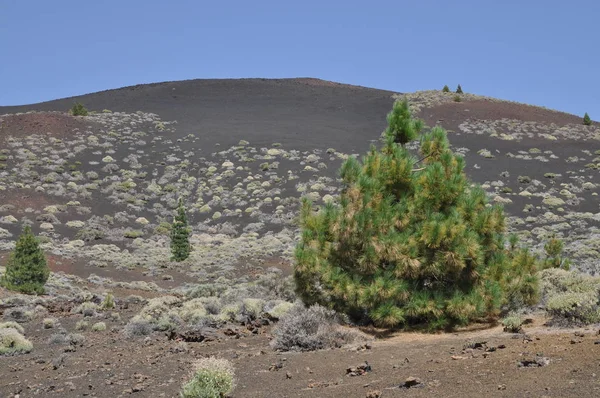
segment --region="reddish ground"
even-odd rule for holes
[[[74,117],[66,113],[56,112],[31,112],[33,113],[17,114],[0,116],[0,143],[10,136],[17,137],[22,137],[35,134],[51,136],[57,138],[66,138],[73,135],[75,131],[84,131],[90,127],[93,123],[82,118],[78,117]]]

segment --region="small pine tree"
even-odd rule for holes
[[[403,147],[407,143],[417,138],[419,133],[423,127],[422,121],[412,119],[408,103],[405,99],[404,101],[394,103],[392,111],[389,112],[387,116],[388,126],[385,131],[385,135],[391,138],[394,142],[399,144]]]
[[[562,268],[568,270],[570,269],[570,260],[563,257],[563,249],[564,245],[563,241],[553,236],[545,243],[544,248],[546,254],[546,258],[543,265],[548,268]]]
[[[484,190],[466,179],[464,158],[452,153],[445,130],[437,126],[421,137],[419,160],[396,140],[396,136],[390,132],[382,149],[378,150],[373,146],[362,162],[352,157],[342,165],[341,176],[344,187],[337,205],[329,203],[315,212],[310,201],[304,200],[301,211],[301,237],[296,249],[294,275],[299,295],[307,305],[317,303],[332,308],[357,320],[367,320],[381,326],[425,325],[432,330],[464,324],[479,318],[497,314],[504,305],[536,302],[538,289],[537,270],[539,260],[526,249],[510,250],[517,247],[516,236],[507,240],[503,207],[489,204]],[[414,126],[417,122],[406,112],[400,112],[400,120],[389,118],[398,126]],[[394,109],[407,109],[407,104],[395,105]]]
[[[190,231],[185,210],[182,199],[180,198],[177,210],[177,214],[174,218],[170,235],[171,241],[170,245],[172,254],[171,261],[181,262],[188,258],[191,251],[191,247],[189,241]]]
[[[442,92],[447,93],[451,92],[450,91],[448,86],[446,85],[445,85],[442,90]]]
[[[456,92],[458,94],[463,94],[463,91],[461,86],[460,83],[457,87]]]
[[[583,118],[583,124],[587,126],[590,126],[592,123],[592,121],[590,117],[587,112],[586,112]]]
[[[75,103],[71,109],[71,114],[74,116],[86,116],[88,115],[88,111],[81,103],[77,102],[75,102]]]
[[[5,288],[27,294],[44,294],[44,286],[48,279],[50,273],[44,253],[40,247],[37,239],[33,234],[29,226],[25,226],[22,233],[16,243],[16,247],[10,255],[6,266],[6,270],[0,282]]]

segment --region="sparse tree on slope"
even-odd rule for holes
[[[587,112],[586,112],[583,118],[583,124],[587,126],[591,125],[592,123],[592,121],[590,117]]]
[[[463,91],[461,86],[460,83],[457,87],[456,92],[458,94],[463,94]]]
[[[444,93],[449,93],[450,91],[448,86],[446,85],[445,84],[442,90]]]
[[[73,116],[86,116],[88,115],[88,111],[81,103],[77,102],[76,101],[70,111]]]
[[[350,157],[341,168],[341,177],[345,186],[338,205],[329,203],[314,213],[310,201],[304,200],[301,213],[302,227],[301,239],[295,250],[296,264],[294,274],[298,292],[306,304],[318,303],[347,314],[356,320],[369,320],[380,326],[401,326],[409,324],[425,324],[432,330],[470,322],[481,317],[497,314],[501,306],[509,302],[534,302],[537,294],[536,258],[526,250],[505,250],[505,217],[501,205],[489,205],[484,190],[468,181],[465,175],[463,158],[452,154],[445,130],[437,126],[421,138],[420,162],[402,145],[407,140],[397,140],[396,129],[389,126],[385,146],[379,151],[373,146],[361,162]],[[389,119],[397,125],[413,126],[418,122],[404,111]],[[407,103],[394,105],[395,110],[407,110]]]
[[[29,226],[25,226],[22,233],[16,243],[16,247],[9,257],[6,267],[5,273],[1,280],[1,284],[8,289],[28,294],[44,294],[44,286],[48,279],[50,273],[44,253],[40,247],[37,239],[33,234]]]
[[[188,258],[191,251],[191,247],[189,241],[190,231],[185,210],[182,199],[180,197],[177,212],[177,213],[174,219],[170,235],[171,241],[170,243],[172,256],[171,261],[181,262]]]

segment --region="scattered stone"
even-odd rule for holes
[[[366,398],[379,398],[382,396],[382,392],[378,390],[372,390],[368,392],[367,391]]]
[[[542,367],[546,366],[550,363],[550,359],[546,357],[537,356],[537,357],[531,360],[522,360],[518,362],[518,367]]]
[[[400,385],[400,388],[406,388],[406,389],[410,388],[419,387],[423,387],[424,385],[420,379],[416,377],[411,376],[406,379],[404,383]]]
[[[364,365],[360,365],[356,367],[350,367],[346,369],[346,375],[349,376],[361,376],[373,370],[366,360]]]

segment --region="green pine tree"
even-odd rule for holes
[[[172,256],[171,261],[181,262],[188,258],[191,251],[191,247],[189,241],[189,237],[191,232],[188,223],[185,208],[182,199],[180,198],[177,210],[177,214],[174,218],[170,235],[171,241],[170,243]]]
[[[5,272],[0,282],[5,288],[27,294],[44,294],[44,286],[49,277],[50,271],[43,251],[40,247],[37,239],[33,234],[29,226],[25,226],[22,233],[17,240],[15,250],[10,253]]]
[[[70,113],[74,116],[86,116],[88,115],[88,111],[81,103],[77,102],[76,101],[70,111]]]
[[[405,99],[404,101],[394,103],[393,108],[387,115],[388,126],[385,131],[385,135],[391,138],[394,142],[399,144],[403,147],[407,143],[417,138],[418,135],[423,127],[422,121],[412,119],[408,103]]]
[[[586,112],[583,118],[583,124],[587,126],[590,126],[592,123],[592,121],[590,117],[587,112]]]
[[[457,87],[456,92],[458,94],[463,94],[463,91],[461,86],[460,83]]]
[[[419,159],[401,145],[407,139],[399,140],[390,132],[382,149],[378,150],[373,146],[361,162],[351,157],[341,167],[341,176],[344,186],[338,205],[328,203],[315,212],[310,202],[304,199],[301,213],[302,229],[301,238],[295,252],[296,263],[294,273],[298,293],[307,304],[318,303],[347,314],[355,320],[369,320],[380,326],[396,326],[424,324],[432,330],[470,322],[481,317],[498,314],[501,307],[508,303],[533,303],[537,297],[537,258],[525,249],[510,250],[508,244],[517,245],[515,237],[507,241],[503,208],[498,205],[489,205],[485,191],[468,180],[464,172],[465,163],[463,158],[452,153],[445,130],[436,126],[421,138]],[[413,126],[420,124],[406,112],[394,112],[395,116],[389,119],[396,125]],[[399,103],[393,109],[408,109],[407,104]]]
[[[444,93],[449,93],[450,91],[448,86],[446,85],[445,84],[442,90]]]

